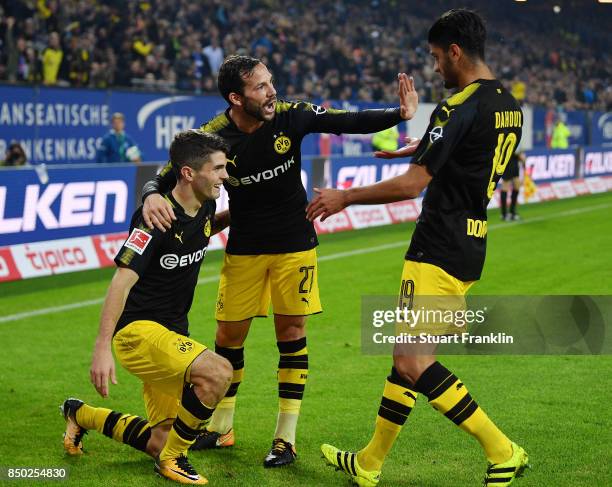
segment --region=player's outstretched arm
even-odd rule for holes
[[[113,384],[117,384],[114,359],[112,354],[111,345],[114,330],[117,322],[122,313],[130,290],[138,279],[138,274],[131,269],[120,267],[115,274],[108,289],[101,315],[98,335],[96,339],[90,372],[91,381],[95,388],[102,397],[108,397],[108,384],[109,378]]]
[[[297,121],[300,127],[298,131],[305,133],[365,134],[378,132],[400,124],[402,121],[411,119],[416,112],[418,105],[418,95],[414,85],[414,80],[401,72],[398,76],[398,85],[399,107],[383,109],[369,109],[352,112],[341,110],[327,109],[306,103],[299,103],[295,106],[302,111]]]
[[[422,192],[432,179],[426,168],[412,163],[405,174],[372,185],[348,189],[349,190],[323,189],[313,189],[319,195],[307,206],[307,217],[311,222],[320,216],[322,221],[332,215],[353,204],[381,204],[415,198]]]

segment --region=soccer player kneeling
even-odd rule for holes
[[[232,379],[232,367],[230,362],[189,337],[187,316],[191,306],[200,268],[211,236],[225,227],[229,220],[228,212],[214,213],[222,182],[227,178],[226,165],[227,144],[217,135],[190,130],[177,134],[170,147],[170,157],[176,170],[178,182],[175,188],[164,196],[172,206],[177,217],[170,232],[165,232],[145,227],[140,208],[133,214],[129,236],[114,260],[118,267],[109,287],[103,307],[90,371],[92,383],[100,395],[106,398],[109,392],[108,381],[116,385],[115,364],[111,349],[111,343],[122,366],[142,381],[147,419],[85,404],[77,399],[67,399],[60,408],[66,421],[64,448],[69,455],[79,455],[83,453],[82,437],[90,429],[138,449],[155,458],[155,470],[159,475],[183,484],[207,484],[207,480],[196,471],[187,459],[187,451],[208,422],[218,402],[224,397]]]

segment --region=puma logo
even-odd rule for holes
[[[307,304],[308,306],[309,304],[309,303],[308,299],[307,299],[303,297],[300,299]]]
[[[226,158],[227,162],[233,164],[235,168],[236,166],[236,161],[237,155],[235,155],[233,159]]]
[[[443,110],[446,114],[448,119],[450,116],[451,112],[455,110],[456,109],[451,109],[449,110],[446,106],[442,106],[442,112]]]
[[[463,387],[463,383],[458,383],[456,387],[456,390],[458,390],[462,388]]]
[[[176,235],[174,235],[176,239],[180,241],[181,244],[183,244],[182,236],[183,236],[184,231],[180,231],[182,232],[180,234],[176,233],[174,234]]]

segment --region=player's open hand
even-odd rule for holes
[[[406,144],[405,146],[394,151],[378,151],[374,152],[375,157],[385,159],[389,159],[412,156],[415,152],[420,142],[419,138],[406,137],[405,140]]]
[[[108,397],[109,388],[108,384],[109,378],[113,384],[117,384],[115,369],[115,362],[109,345],[105,347],[96,347],[93,357],[90,372],[91,381],[98,393],[104,398]]]
[[[318,194],[313,201],[311,201],[306,210],[307,212],[307,217],[310,221],[314,221],[317,217],[321,216],[321,221],[323,221],[330,216],[343,210],[347,205],[345,196],[346,192],[342,190],[330,189],[324,189],[314,188],[314,192]]]
[[[171,228],[172,220],[177,220],[172,207],[169,202],[159,194],[154,193],[148,196],[147,197],[144,202],[142,212],[144,221],[147,226],[152,229],[154,226],[163,232]]]
[[[400,115],[404,120],[408,120],[412,119],[418,108],[418,94],[414,85],[414,80],[412,77],[408,77],[405,73],[398,73],[398,93],[400,104]]]

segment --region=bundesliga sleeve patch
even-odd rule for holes
[[[134,228],[125,243],[124,246],[142,255],[151,240],[152,240],[153,236],[140,229]]]

